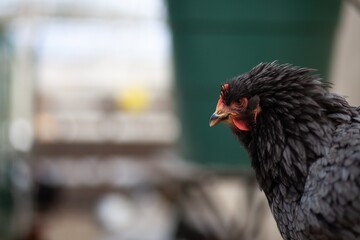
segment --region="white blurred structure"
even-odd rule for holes
[[[12,88],[12,121],[23,119],[35,127],[34,135],[36,143],[77,142],[81,143],[110,141],[120,144],[142,142],[140,143],[156,142],[160,144],[172,144],[176,141],[178,134],[177,124],[173,109],[171,54],[171,36],[166,24],[166,14],[164,2],[159,0],[113,1],[79,1],[55,0],[13,1],[5,0],[0,3],[0,15],[4,20],[14,48],[14,56]]]
[[[360,87],[360,9],[355,7],[350,1],[345,1],[343,5],[342,15],[337,35],[337,39],[334,50],[331,76],[331,80],[334,84],[334,91],[344,96],[348,96],[348,100],[352,105],[359,106],[360,104],[360,93],[359,95]]]

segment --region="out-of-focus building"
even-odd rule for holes
[[[19,204],[15,207],[2,205],[5,210],[1,210],[1,219],[17,232],[28,232],[28,239],[97,239],[102,233],[93,229],[102,229],[97,221],[118,225],[119,230],[113,234],[128,234],[133,239],[143,239],[141,235],[147,232],[154,237],[148,239],[168,239],[171,222],[167,223],[170,214],[165,202],[155,193],[143,195],[143,191],[151,191],[152,186],[162,180],[155,169],[159,162],[168,158],[166,152],[172,152],[178,137],[178,124],[175,116],[172,93],[171,38],[166,26],[166,10],[162,1],[141,0],[129,2],[119,1],[4,1],[0,2],[1,30],[0,38],[1,64],[1,149],[1,170],[12,153],[23,165],[15,167],[31,170],[32,180],[26,179],[33,190],[33,197],[27,196],[27,214],[33,219],[21,228],[18,219],[12,221],[6,212],[11,207],[19,210]],[[130,218],[138,217],[144,214],[142,230],[136,236],[135,229],[126,233],[121,224],[131,226]],[[121,219],[107,220],[114,206],[116,215],[129,214]],[[4,202],[6,190],[9,198],[14,198],[10,187],[1,192]],[[101,200],[108,193],[116,196]],[[12,204],[18,201],[9,199],[7,203]],[[118,203],[123,206],[116,212]],[[158,211],[155,215],[147,210]],[[137,213],[130,212],[133,207]],[[132,196],[136,193],[143,197]],[[5,180],[0,185],[5,187]],[[95,210],[99,203],[99,211]]]

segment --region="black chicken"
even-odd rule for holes
[[[239,76],[222,85],[220,98],[217,105],[215,113],[210,117],[210,127],[222,122],[227,123],[233,132],[248,151],[260,186],[266,196],[279,229],[284,239],[309,240],[342,240],[360,239],[360,110],[350,106],[345,99],[328,91],[329,84],[321,82],[311,69],[296,67],[285,64],[267,63],[258,65],[249,72]]]

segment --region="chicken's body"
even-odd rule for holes
[[[223,86],[216,113],[212,117],[211,122],[222,120],[229,123],[232,130],[248,151],[260,186],[266,196],[283,238],[287,240],[345,240],[360,239],[360,112],[349,105],[342,97],[328,92],[328,86],[318,80],[317,76],[311,75],[312,70],[272,63],[259,65],[249,72],[238,77]]]
[[[283,194],[279,188],[274,188],[268,197],[271,208],[278,225],[280,231],[284,239],[309,240],[341,240],[359,239],[360,235],[360,119],[358,118],[349,123],[340,124],[334,129],[328,153],[316,160],[309,166],[308,175],[306,178],[303,193],[295,193],[294,196],[301,196],[299,200],[297,197],[292,198],[291,192],[288,197],[284,186]]]

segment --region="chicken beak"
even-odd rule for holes
[[[228,119],[228,117],[231,111],[229,111],[230,109],[224,105],[221,95],[220,98],[217,103],[215,112],[211,115],[209,122],[210,127],[212,127],[225,120],[226,119]]]
[[[212,114],[209,121],[209,126],[212,127],[219,123],[220,122],[220,118],[219,117],[216,113],[216,112]]]
[[[220,115],[216,112],[212,114],[210,118],[209,123],[210,127],[212,127],[216,125],[222,121],[227,117],[227,114],[220,114]]]

